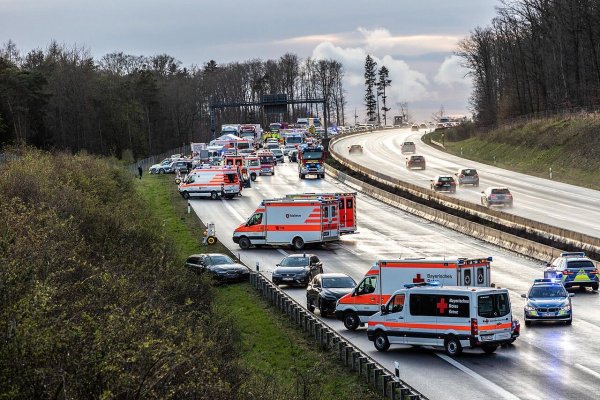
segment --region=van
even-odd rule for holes
[[[512,339],[512,314],[509,294],[507,289],[493,288],[448,286],[444,287],[424,284],[420,285],[408,285],[403,289],[396,291],[378,313],[369,318],[367,332],[368,337],[378,351],[385,351],[393,344],[442,347],[449,356],[458,356],[463,349],[480,347],[487,354],[493,353],[500,345],[509,344]]]
[[[237,167],[233,165],[223,166],[216,166],[204,165],[196,168],[189,173],[178,186],[178,189],[183,198],[187,200],[192,196],[198,196],[209,197],[214,200],[222,198],[231,199],[240,194],[242,189],[239,178],[239,173]]]
[[[410,141],[406,141],[402,143],[401,148],[401,152],[402,154],[411,153],[415,153],[416,151],[416,146],[414,142]]]

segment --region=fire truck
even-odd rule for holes
[[[298,160],[299,178],[304,180],[307,175],[315,175],[319,179],[324,179],[325,175],[324,160],[325,162],[326,153],[322,145],[305,145],[298,148]]]
[[[484,258],[456,258],[452,259],[438,258],[412,258],[385,260],[379,260],[371,268],[353,291],[339,299],[336,308],[336,317],[344,322],[347,329],[354,330],[360,325],[366,323],[369,317],[379,311],[382,305],[386,303],[395,291],[404,288],[406,284],[418,284],[436,282],[443,286],[461,286],[490,287],[490,265],[492,257]]]
[[[188,199],[192,196],[200,196],[209,197],[215,200],[223,197],[227,199],[233,198],[241,193],[242,188],[240,184],[239,173],[237,167],[232,165],[226,166],[219,166],[203,165],[192,170],[178,186],[178,190],[184,199]]]
[[[351,192],[347,193],[313,193],[291,194],[286,195],[286,198],[301,199],[314,199],[318,198],[325,199],[334,199],[338,201],[339,205],[340,235],[347,234],[356,233],[357,228],[356,217],[356,192]]]
[[[258,248],[262,245],[289,245],[296,250],[300,250],[308,243],[322,243],[336,241],[340,239],[339,224],[339,202],[334,199],[296,199],[283,198],[277,199],[264,200],[247,221],[233,231],[233,241],[243,249],[247,249],[254,245]]]

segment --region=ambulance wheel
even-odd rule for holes
[[[498,345],[483,345],[482,347],[483,351],[487,354],[492,354],[495,352],[498,347]]]
[[[212,200],[217,200],[219,198],[218,193],[213,191],[210,196]]]
[[[183,191],[185,192],[182,192],[182,197],[187,200],[191,197],[190,196],[188,192],[187,191]]]
[[[352,331],[357,329],[360,323],[359,317],[358,316],[355,312],[349,311],[345,313],[343,317],[343,321],[344,325],[347,329]]]
[[[460,355],[462,351],[462,347],[460,343],[459,339],[454,336],[451,336],[447,337],[444,344],[444,348],[447,355],[454,357]]]
[[[239,240],[238,245],[239,243],[240,248],[245,249],[249,249],[251,245],[251,244],[250,240],[246,237],[241,237]]]
[[[315,307],[311,300],[307,299],[307,308],[310,312],[314,312],[315,311]]]
[[[255,174],[251,174],[251,175],[250,177],[252,181],[256,181],[257,177],[257,175]]]
[[[390,344],[386,334],[384,332],[380,331],[375,334],[374,341],[375,348],[379,351],[383,352],[388,350],[390,346]]]
[[[293,249],[298,250],[299,250],[303,249],[305,244],[303,239],[300,237],[295,237],[292,241],[292,245]]]
[[[217,238],[213,236],[209,236],[207,239],[207,243],[208,245],[212,245],[216,244],[217,240]]]

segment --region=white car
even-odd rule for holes
[[[152,174],[160,174],[169,173],[170,171],[170,166],[171,164],[174,160],[170,158],[167,158],[157,164],[152,165],[149,169],[149,173]]]
[[[286,156],[288,156],[290,151],[295,149],[297,147],[294,145],[285,145],[282,150],[283,150],[283,154]]]

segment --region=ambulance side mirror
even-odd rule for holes
[[[522,298],[526,298],[527,297],[526,294],[521,294],[521,295]]]
[[[386,305],[382,305],[381,308],[381,314],[383,315],[388,313]]]

